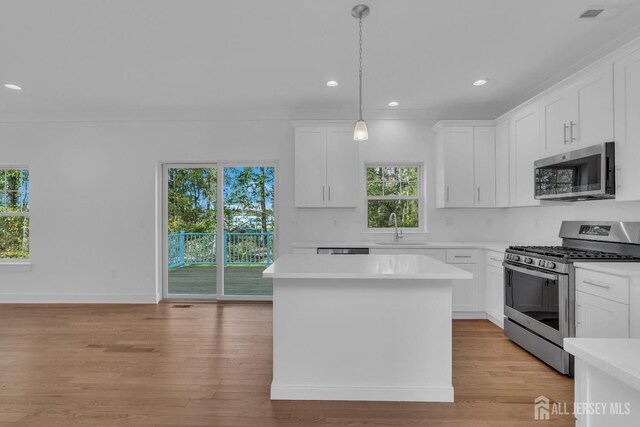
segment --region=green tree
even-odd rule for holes
[[[217,170],[212,168],[170,168],[168,179],[168,223],[169,233],[177,233],[181,231],[190,232],[214,232],[216,228],[216,202]]]

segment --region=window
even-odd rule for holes
[[[29,170],[20,168],[0,168],[0,259],[29,259]]]
[[[416,165],[408,166],[368,166],[366,170],[367,182],[366,186],[367,196],[367,228],[374,229],[394,228],[394,224],[389,222],[389,218],[392,213],[396,214],[398,226],[404,228],[421,228],[420,209],[421,204],[420,193],[420,166]]]

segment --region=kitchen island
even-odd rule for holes
[[[423,255],[284,255],[263,272],[264,277],[273,279],[273,379],[270,396],[274,400],[352,400],[453,402],[452,369],[452,312],[451,279],[472,279],[473,274]]]

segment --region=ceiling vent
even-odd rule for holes
[[[581,14],[579,18],[584,19],[597,18],[603,11],[604,13],[604,9],[588,9]]]

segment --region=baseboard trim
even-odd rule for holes
[[[415,402],[454,402],[454,389],[452,385],[414,386],[368,386],[364,387],[342,386],[323,386],[280,384],[273,382],[271,388],[271,400],[337,400],[360,401],[392,401]]]
[[[504,329],[504,317],[498,317],[491,313],[487,312],[487,319],[502,329]]]
[[[483,311],[473,312],[458,312],[454,311],[452,314],[452,318],[455,319],[487,319],[487,313]]]
[[[0,293],[0,303],[33,303],[37,304],[60,303],[80,303],[103,304],[157,304],[157,294],[61,294],[4,294]]]

